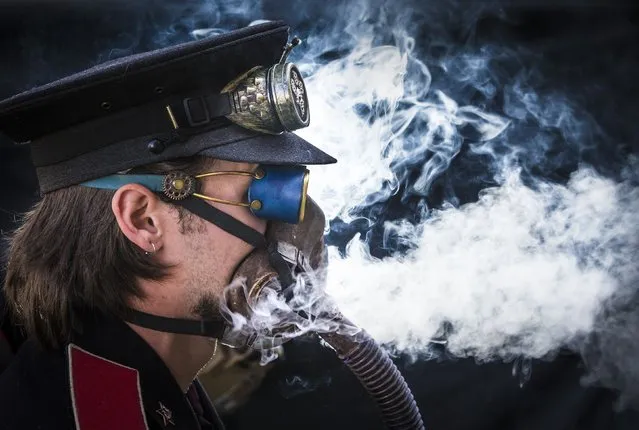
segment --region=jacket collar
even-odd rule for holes
[[[81,430],[84,417],[92,417],[90,429],[94,429],[101,421],[105,424],[121,418],[126,414],[130,415],[129,423],[135,422],[139,429],[148,428],[147,418],[158,423],[161,428],[176,430],[187,429],[198,429],[199,425],[193,409],[168,368],[163,361],[149,345],[122,320],[106,316],[93,316],[83,319],[83,331],[73,336],[67,350],[73,403],[77,426]]]

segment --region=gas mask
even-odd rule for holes
[[[224,344],[236,347],[250,346],[256,349],[268,349],[276,347],[300,332],[299,327],[307,323],[309,318],[317,318],[309,312],[296,313],[287,303],[295,296],[295,288],[312,289],[306,293],[318,297],[323,295],[323,285],[325,277],[326,261],[323,237],[325,225],[325,215],[312,199],[306,197],[305,217],[299,224],[293,224],[276,221],[269,224],[266,234],[267,246],[263,248],[256,248],[239,266],[235,272],[231,286],[226,292],[222,308],[228,312],[245,318],[243,325],[235,323],[222,340]],[[262,328],[252,325],[251,321],[262,300],[276,300],[283,306],[266,306],[266,310],[271,314],[271,324]]]

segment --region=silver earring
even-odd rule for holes
[[[152,242],[149,243],[152,245],[153,250],[152,252],[146,251],[145,250],[145,255],[149,256],[150,255],[155,254],[157,250],[155,244]]]

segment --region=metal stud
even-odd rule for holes
[[[265,174],[264,170],[260,168],[259,168],[255,170],[254,175],[254,179],[255,179],[259,180],[264,178]]]
[[[251,200],[250,206],[251,210],[256,211],[258,211],[262,209],[262,202],[258,200],[253,200],[252,202]]]

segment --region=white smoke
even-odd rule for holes
[[[590,145],[595,123],[561,94],[543,92],[528,81],[533,70],[515,70],[516,76],[503,83],[494,76],[491,60],[518,55],[494,45],[473,51],[452,49],[433,64],[411,33],[417,20],[399,4],[359,0],[337,6],[330,22],[306,35],[304,44],[291,55],[305,75],[311,110],[311,126],[297,133],[340,160],[337,165],[313,167],[309,192],[331,218],[348,222],[363,216],[361,209],[403,193],[403,197],[428,197],[436,180],[457,167],[451,165],[462,150],[492,159],[480,181],[490,180],[478,200],[459,205],[454,195],[439,208],[429,208],[424,200],[410,220],[385,221],[385,234],[411,250],[375,259],[364,237],[354,237],[343,254],[331,247],[327,291],[346,315],[386,345],[417,357],[424,356],[445,325],[449,327],[444,340],[450,353],[485,360],[546,357],[565,347],[596,357],[597,372],[610,386],[626,385],[606,376],[612,366],[622,374],[630,372],[622,347],[611,347],[610,331],[636,333],[631,317],[607,319],[606,312],[633,301],[639,273],[633,258],[638,248],[636,227],[639,223],[639,197],[634,178],[639,170],[629,166],[629,178],[621,183],[599,175],[595,169],[582,164],[565,183],[554,183],[532,173],[536,168],[543,173],[560,164],[552,155],[557,143],[547,130],[560,134],[563,144],[558,153],[576,153]],[[471,89],[491,102],[497,93],[504,93],[501,105],[468,102],[469,96],[457,100],[458,88]],[[276,299],[264,302],[259,324],[269,320],[268,302],[280,313],[287,305]],[[607,335],[606,353],[587,339],[595,332]],[[298,307],[305,308],[304,300],[317,304],[316,295],[297,294]],[[421,19],[425,26],[438,26],[438,20],[428,20],[428,7]],[[475,11],[464,15],[472,26],[476,21]],[[300,328],[300,334],[318,328],[311,324]],[[366,221],[373,226],[381,219],[371,218]],[[196,36],[205,36],[208,30],[198,30]]]
[[[399,173],[405,173],[401,166],[409,163],[422,164],[421,173],[411,186],[413,192],[426,196],[434,179],[447,169],[448,165],[460,150],[463,138],[459,130],[466,126],[474,128],[480,141],[490,140],[501,134],[509,124],[508,120],[472,106],[461,106],[441,91],[430,92],[431,75],[425,64],[412,55],[413,39],[404,34],[400,39],[402,46],[373,46],[372,39],[363,39],[349,56],[325,65],[307,79],[313,122],[309,128],[297,131],[301,136],[318,144],[341,161],[336,165],[316,168],[309,190],[320,202],[329,219],[339,216],[348,221],[350,210],[358,206],[384,200],[397,191]],[[364,106],[369,112],[364,117],[356,110]],[[385,190],[380,190],[386,181],[391,185]]]
[[[492,156],[491,177],[499,186],[482,190],[479,200],[457,207],[455,200],[435,211],[421,205],[417,225],[403,220],[384,223],[385,233],[413,250],[381,259],[372,256],[367,242],[359,236],[350,241],[345,254],[331,248],[327,289],[345,315],[371,333],[378,341],[415,357],[425,357],[444,326],[451,327],[445,339],[450,353],[485,360],[551,356],[563,347],[595,356],[592,379],[619,388],[633,385],[626,378],[638,379],[633,359],[627,357],[636,330],[633,315],[614,313],[635,298],[639,273],[634,258],[639,248],[636,229],[639,224],[639,193],[635,180],[638,170],[630,165],[629,178],[621,183],[601,176],[591,167],[580,166],[563,185],[531,176],[530,169],[556,165],[549,150],[555,143],[545,130],[559,131],[565,145],[560,152],[589,147],[595,123],[561,94],[537,92],[526,80],[529,71],[522,70],[503,88],[504,100],[499,113],[488,111],[479,106],[461,105],[440,88],[434,89],[433,75],[418,53],[415,40],[405,30],[406,17],[390,23],[382,12],[372,24],[370,17],[354,16],[344,12],[344,32],[312,37],[299,64],[310,75],[307,79],[313,124],[298,133],[338,158],[338,165],[313,168],[310,192],[331,219],[337,217],[347,222],[361,214],[358,208],[387,200],[405,184],[406,195],[428,195],[432,183],[449,168],[464,144],[464,136],[471,128],[474,143],[469,144],[470,152]],[[489,65],[492,56],[514,54],[496,47],[446,58],[439,66],[451,81],[470,86],[490,98],[497,90]],[[317,62],[322,52],[347,46],[348,54],[327,63]],[[594,332],[606,338],[595,345],[589,340]],[[379,45],[379,40],[392,40],[393,45]],[[511,126],[523,123],[525,132]],[[409,177],[409,170],[420,174]]]
[[[371,257],[365,244],[356,238],[350,243],[345,258],[334,249],[331,255],[328,289],[344,313],[370,332],[378,341],[393,344],[400,350],[418,354],[425,351],[444,323],[451,323],[454,330],[448,337],[448,350],[459,355],[470,355],[482,360],[520,356],[542,357],[593,330],[596,316],[604,301],[622,285],[617,272],[630,272],[636,245],[630,231],[639,223],[639,192],[600,177],[587,168],[576,173],[567,186],[540,183],[537,190],[532,190],[521,183],[516,172],[510,172],[503,186],[485,190],[478,202],[437,212],[429,220],[418,226],[391,224],[403,239],[414,243],[416,249],[406,255],[378,260]]]

